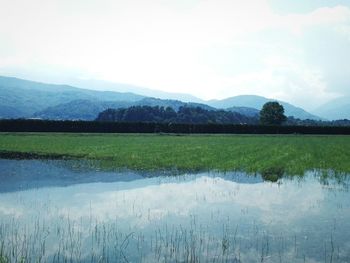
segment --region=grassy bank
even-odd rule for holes
[[[49,157],[66,157],[96,159],[104,161],[110,166],[144,170],[169,169],[205,170],[209,169],[222,170],[244,170],[250,172],[257,172],[272,171],[278,173],[301,174],[310,169],[319,169],[324,170],[331,169],[336,171],[350,173],[350,136],[295,136],[231,135],[207,135],[179,136],[157,135],[99,134],[69,134],[1,133],[0,138],[0,156],[14,157],[18,156]]]

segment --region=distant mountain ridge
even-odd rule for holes
[[[129,107],[133,104],[131,102],[121,101],[101,101],[79,100],[74,100],[67,103],[60,104],[55,106],[49,107],[41,111],[34,113],[33,116],[35,118],[55,120],[94,120],[99,113],[109,108],[122,108]]]
[[[237,112],[243,115],[250,117],[258,116],[260,112],[259,110],[254,108],[248,107],[239,107],[233,106],[235,107],[230,107],[225,110],[227,110],[233,112]]]
[[[330,101],[314,110],[313,112],[318,115],[322,116],[330,120],[349,119],[350,121],[350,96],[344,96]]]
[[[32,117],[34,113],[42,111],[50,107],[56,106],[70,101],[77,100],[104,101],[136,101],[144,98],[144,96],[131,93],[122,93],[106,91],[97,91],[78,88],[66,85],[47,84],[9,77],[0,77],[0,118],[27,118]]]
[[[169,92],[162,91],[128,84],[116,83],[107,81],[92,79],[88,80],[82,79],[69,79],[68,81],[70,85],[80,88],[99,90],[104,90],[120,92],[130,92],[141,95],[145,97],[151,97],[155,98],[173,100],[177,100],[185,102],[205,103],[205,101],[194,96],[190,94]]]
[[[0,77],[0,118],[31,118],[80,120],[92,120],[96,118],[99,112],[103,111],[109,108],[124,108],[132,106],[156,106],[171,107],[175,110],[184,105],[195,107],[199,107],[207,110],[224,109],[251,117],[257,116],[263,104],[272,100],[260,96],[250,95],[246,95],[233,97],[222,100],[212,100],[204,102],[196,97],[189,95],[188,99],[193,97],[195,101],[186,102],[179,100],[154,98],[141,95],[130,92],[122,92],[94,90],[79,88],[67,85],[48,84],[10,77]],[[286,115],[302,119],[313,119],[318,120],[320,118],[307,112],[302,109],[285,102],[280,102],[285,108]],[[112,86],[118,84],[108,83]],[[164,96],[169,93],[163,93]]]

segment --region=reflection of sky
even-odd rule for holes
[[[67,217],[71,220],[77,222],[82,219],[92,218],[99,222],[112,222],[117,220],[120,227],[126,231],[143,231],[150,234],[155,229],[170,225],[189,227],[191,220],[195,217],[199,225],[207,226],[216,235],[221,235],[223,224],[228,224],[231,229],[238,224],[243,236],[254,223],[262,230],[266,231],[272,235],[283,233],[287,236],[299,235],[303,237],[297,242],[308,247],[308,239],[316,238],[323,250],[323,240],[329,237],[329,230],[333,231],[335,241],[339,245],[341,240],[342,247],[349,247],[349,238],[342,229],[332,230],[336,224],[337,228],[349,227],[350,216],[348,203],[349,193],[326,190],[318,181],[310,177],[301,182],[284,179],[281,184],[271,183],[240,183],[220,177],[214,177],[206,174],[200,175],[185,175],[181,177],[148,178],[125,182],[79,184],[66,187],[55,187],[35,189],[19,192],[0,193],[0,224],[8,219],[15,218],[23,225],[38,217],[47,222],[52,222],[60,218]],[[257,254],[251,253],[246,258],[248,263]],[[318,247],[309,249],[317,255]],[[346,258],[346,252],[340,249]]]
[[[112,218],[131,218],[139,224],[146,224],[150,220],[161,219],[167,215],[188,216],[196,209],[211,209],[218,205],[230,206],[238,210],[242,209],[258,211],[262,221],[269,222],[287,221],[289,222],[302,217],[305,212],[311,212],[316,213],[321,208],[316,205],[324,199],[324,192],[319,184],[306,183],[302,186],[295,183],[291,183],[279,185],[271,183],[251,184],[241,184],[223,179],[203,176],[189,181],[183,180],[164,179],[160,180],[156,178],[140,180],[130,182],[102,183],[96,183],[79,185],[62,188],[45,188],[1,195],[0,210],[3,214],[21,215],[25,216],[33,211],[28,209],[28,202],[48,202],[53,207],[57,207],[57,214],[69,214],[71,218],[76,218],[93,216],[101,220]],[[135,218],[135,214],[140,216]],[[310,210],[311,206],[315,208]]]

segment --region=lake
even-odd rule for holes
[[[0,160],[0,261],[22,262],[350,262],[350,196],[349,191],[350,179],[344,175],[333,179],[315,171],[309,171],[302,177],[281,178],[276,182],[264,181],[260,175],[248,175],[243,172],[220,172],[182,173],[178,171],[142,172],[126,170],[100,170],[89,162],[64,160]]]

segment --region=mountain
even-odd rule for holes
[[[254,108],[260,110],[265,103],[269,101],[278,101],[284,107],[286,115],[301,119],[309,119],[320,120],[321,118],[312,114],[307,112],[301,108],[292,105],[286,102],[277,100],[269,99],[261,96],[251,95],[241,95],[239,96],[231,97],[226,99],[220,100],[213,100],[207,101],[207,104],[213,107],[226,109],[234,107],[247,107]]]
[[[249,107],[254,108],[259,110],[263,107],[261,106],[269,100],[265,98],[260,96],[250,95],[239,95],[241,96],[230,97],[225,99],[219,100],[211,100],[207,101],[207,104],[216,108],[220,108],[225,109],[233,107]]]
[[[155,107],[153,106],[166,107],[170,107],[177,111],[180,107],[184,106],[199,107],[203,109],[210,110],[216,110],[213,108],[203,104],[191,103],[185,103],[180,101],[172,100],[164,100],[153,98],[145,98],[137,101],[100,101],[80,100],[76,100],[50,107],[38,112],[34,113],[32,117],[44,119],[61,120],[92,120],[96,119],[99,113],[108,109],[113,109],[128,108],[132,106],[148,106]]]
[[[43,119],[58,120],[92,120],[96,119],[97,115],[101,112],[109,108],[126,108],[131,106],[133,102],[117,101],[101,101],[79,100],[74,100],[67,103],[60,104],[55,106],[49,107],[41,111],[34,113],[32,117],[37,118]]]
[[[232,112],[236,112],[243,115],[250,117],[254,117],[259,115],[260,111],[258,109],[247,107],[232,107],[225,109]]]
[[[350,121],[350,96],[346,96],[338,98],[337,98],[321,106],[314,110],[314,113],[320,116],[330,120],[349,119]]]
[[[199,107],[203,109],[210,110],[216,110],[216,108],[208,106],[208,105],[200,103],[188,102],[189,103],[182,102],[184,101],[166,99],[150,98],[145,98],[133,104],[136,106],[150,106],[154,107],[155,106],[166,107],[170,107],[177,111],[181,106]]]
[[[145,97],[143,96],[131,93],[125,93],[105,91],[97,91],[78,88],[66,85],[58,85],[42,83],[9,77],[0,77],[0,118],[26,118],[31,117],[35,112],[39,112],[47,108],[72,101],[77,100],[104,101],[135,101],[140,100]]]
[[[232,97],[222,100],[213,100],[205,102],[195,97],[185,94],[156,91],[134,86],[113,83],[101,81],[83,81],[80,85],[86,84],[85,88],[78,88],[73,86],[42,83],[9,77],[0,77],[0,118],[34,118],[55,119],[75,119],[90,120],[95,119],[98,113],[108,108],[117,108],[135,106],[156,106],[171,107],[176,110],[183,106],[199,107],[207,110],[224,109],[247,116],[256,116],[264,103],[272,100],[259,96],[248,95]],[[284,107],[287,116],[291,116],[302,119],[320,119],[320,118],[288,103],[279,101]],[[113,91],[91,90],[86,88],[94,88],[125,91],[139,91],[149,95],[153,94],[157,98],[151,97],[147,97],[130,92],[119,92]],[[173,97],[184,99],[180,100],[169,99]],[[164,97],[167,99],[161,99],[158,97]]]
[[[82,79],[71,79],[66,80],[69,84],[76,87],[97,90],[105,90],[119,92],[130,92],[141,95],[145,97],[151,97],[160,99],[164,99],[179,100],[185,102],[205,103],[204,101],[192,95],[183,93],[178,93],[166,92],[133,85],[119,83],[115,83],[101,80],[96,80],[92,79],[88,80]]]

